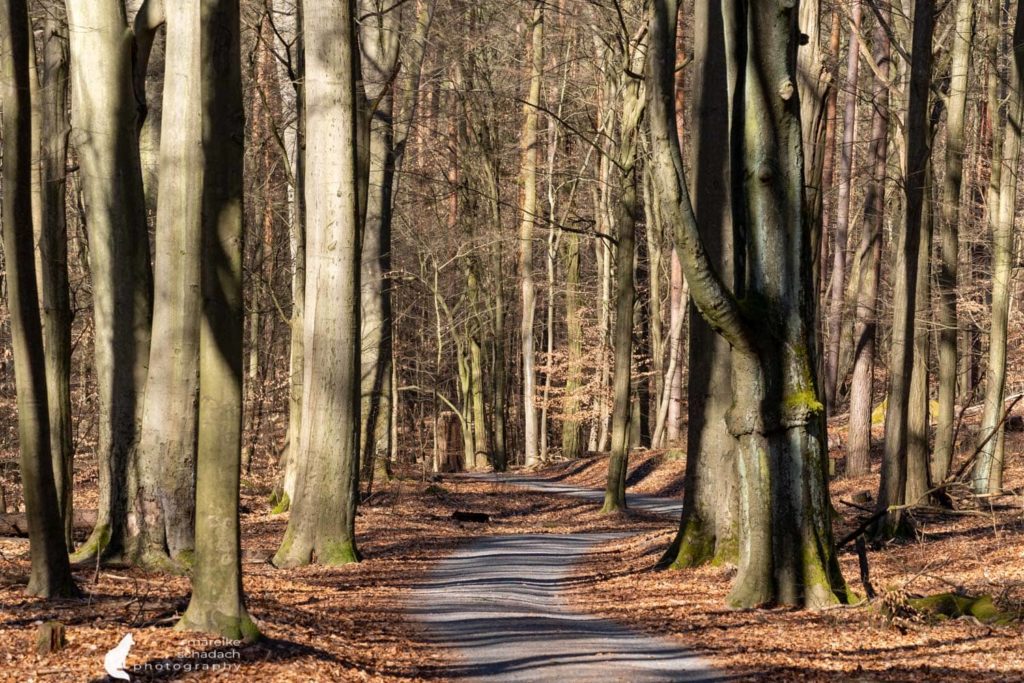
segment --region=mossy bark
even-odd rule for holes
[[[817,609],[849,598],[835,556],[828,491],[826,431],[819,382],[819,368],[813,298],[817,295],[811,246],[811,230],[804,190],[800,106],[792,55],[798,40],[793,5],[783,1],[752,4],[728,34],[742,45],[742,106],[733,109],[732,164],[741,183],[734,187],[734,206],[746,229],[742,286],[731,292],[716,273],[705,250],[686,187],[674,119],[672,89],[677,4],[671,0],[655,2],[650,29],[652,45],[650,110],[653,157],[662,200],[675,226],[681,261],[695,302],[708,324],[731,343],[733,403],[728,415],[728,428],[736,439],[739,482],[739,569],[728,603],[736,608],[785,603]]]

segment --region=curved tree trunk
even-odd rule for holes
[[[686,188],[673,112],[672,81],[676,4],[673,0],[657,0],[651,21],[650,100],[653,160],[664,206],[674,225],[682,264],[695,303],[709,324],[733,346],[733,403],[728,427],[737,440],[740,493],[739,518],[739,570],[728,602],[736,607],[776,603],[821,607],[847,598],[834,549],[829,511],[824,407],[821,403],[812,299],[817,294],[811,250],[811,230],[804,191],[799,100],[791,55],[798,37],[791,4],[770,1],[750,6],[744,22],[734,26],[732,34],[745,48],[743,109],[733,112],[742,137],[734,138],[733,161],[743,164],[743,216],[751,231],[742,306],[716,273],[704,248]]]
[[[728,341],[716,333],[693,304],[689,303],[689,349],[687,459],[682,519],[679,532],[663,558],[663,563],[676,567],[696,566],[714,558],[734,562],[737,552],[737,474],[734,455],[736,442],[725,420],[732,404],[731,351]],[[721,143],[730,137],[731,100],[737,83],[736,4],[730,0],[720,3],[696,3],[693,93],[695,100],[694,173],[693,186],[694,208],[703,245],[720,278],[729,283],[736,281],[737,250],[743,245],[733,218],[731,191],[733,172],[729,155]],[[683,245],[677,237],[674,252],[675,267],[680,268],[679,281],[684,282],[681,262]],[[667,199],[659,194],[662,204]]]

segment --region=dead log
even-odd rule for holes
[[[0,537],[13,538],[23,538],[28,536],[27,518],[25,513],[2,513],[0,517]],[[91,531],[96,524],[97,516],[97,510],[76,510],[74,516],[74,530]]]

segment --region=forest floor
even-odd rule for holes
[[[130,631],[136,641],[127,662],[134,680],[407,680],[443,680],[458,674],[453,662],[408,615],[410,603],[439,560],[481,536],[631,532],[633,536],[597,547],[578,567],[567,599],[576,608],[650,634],[669,636],[719,669],[743,679],[830,680],[838,676],[867,680],[1021,680],[1024,676],[1024,629],[1019,625],[989,626],[972,619],[890,625],[873,605],[813,613],[787,610],[731,611],[722,607],[734,571],[729,566],[665,572],[650,571],[674,533],[675,521],[633,511],[627,515],[601,516],[593,502],[554,494],[533,492],[510,484],[450,478],[435,483],[410,476],[389,482],[361,506],[357,525],[364,562],[343,567],[278,570],[267,563],[284,531],[287,515],[272,515],[267,500],[272,469],[268,466],[245,478],[243,496],[244,583],[250,609],[266,639],[241,649],[171,628],[188,602],[188,580],[121,567],[79,568],[75,573],[85,599],[48,604],[22,595],[28,571],[27,541],[0,539],[0,681],[100,681],[104,653]],[[1024,495],[1011,495],[956,515],[918,515],[916,539],[867,550],[875,589],[928,594],[956,589],[992,595],[1003,610],[1020,610],[1024,599]],[[630,492],[679,497],[684,463],[666,453],[636,452],[631,459]],[[533,477],[586,487],[604,486],[605,458],[592,457],[530,473]],[[861,491],[874,492],[878,478],[838,479],[832,487],[834,505],[843,518],[836,524],[839,537],[854,527],[861,512],[842,503]],[[67,625],[68,647],[48,656],[35,655],[34,641],[38,623],[52,618]],[[1024,482],[1024,438],[1010,434],[1007,485],[1019,493]],[[77,483],[80,509],[94,508],[95,471],[84,470]],[[848,547],[840,555],[845,577],[860,592],[856,554]],[[488,523],[462,523],[450,517],[457,510],[488,513]]]

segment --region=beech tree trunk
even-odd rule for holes
[[[672,83],[677,5],[673,0],[657,0],[651,20],[650,106],[653,159],[662,199],[674,225],[683,268],[695,303],[705,318],[733,347],[733,403],[728,429],[736,438],[740,493],[739,518],[739,570],[728,602],[736,608],[773,603],[820,607],[848,599],[834,550],[829,511],[824,407],[819,396],[819,372],[812,300],[817,294],[811,250],[811,231],[804,189],[800,107],[792,55],[798,39],[793,7],[786,2],[765,2],[750,6],[744,21],[733,26],[731,34],[745,48],[743,109],[733,110],[734,123],[743,134],[733,139],[732,162],[743,166],[742,209],[749,234],[742,306],[716,273],[703,246],[686,187],[673,110]]]
[[[370,160],[366,220],[363,230],[361,308],[362,342],[361,364],[362,402],[361,442],[362,474],[370,488],[376,474],[388,477],[391,427],[391,375],[392,353],[391,286],[388,274],[391,269],[391,232],[395,151],[393,82],[398,63],[402,6],[380,0],[359,0],[360,38],[362,72],[372,113],[370,124]]]
[[[306,49],[306,130],[307,152],[306,176],[307,262],[303,403],[297,483],[287,530],[273,562],[279,566],[297,566],[315,561],[334,566],[358,560],[354,526],[358,492],[359,456],[359,358],[360,226],[357,106],[362,93],[357,90],[359,60],[355,29],[355,0],[339,4],[325,0],[305,0],[303,26]]]
[[[536,305],[536,291],[533,273],[533,229],[537,216],[537,172],[539,148],[538,127],[538,111],[544,66],[543,38],[544,34],[544,1],[535,0],[531,22],[530,81],[527,99],[523,106],[524,125],[520,145],[522,158],[520,176],[520,201],[521,217],[519,239],[519,262],[522,308],[521,333],[523,410],[524,422],[524,463],[529,467],[539,463],[538,418],[536,404],[536,378],[534,344],[534,321]]]
[[[938,398],[936,435],[930,466],[931,481],[936,484],[944,481],[948,474],[954,451],[955,411],[958,377],[958,343],[959,327],[957,301],[959,254],[959,230],[964,150],[965,119],[975,26],[975,0],[958,0],[952,48],[947,107],[945,165],[939,240],[941,252],[937,282],[939,293],[937,313],[938,338]]]
[[[31,563],[27,593],[44,598],[67,598],[76,593],[67,554],[65,525],[62,519],[54,479],[51,449],[45,358],[35,271],[32,205],[32,150],[30,82],[32,34],[26,4],[20,0],[1,0],[0,5],[0,100],[3,104],[2,130],[3,160],[0,178],[3,188],[0,208],[7,303],[10,320],[18,419],[18,442],[23,495],[28,522]]]
[[[166,9],[166,62],[160,148],[160,190],[157,199],[154,275],[153,348],[145,397],[140,448],[140,489],[134,514],[138,537],[132,550],[144,563],[159,563],[162,558],[188,560],[194,544],[197,395],[199,376],[200,281],[202,240],[204,156],[203,143],[204,110],[195,94],[200,85],[200,7],[182,8],[169,3]]]
[[[246,611],[242,589],[239,508],[243,395],[242,391],[243,321],[242,265],[243,243],[243,156],[244,108],[242,103],[239,0],[202,0],[199,8],[184,8],[189,28],[201,37],[200,64],[194,80],[201,85],[202,142],[205,164],[202,175],[202,319],[199,343],[200,369],[196,487],[196,558],[189,606],[178,625],[179,629],[198,630],[233,640],[252,641],[259,637],[259,630]],[[179,10],[168,8],[169,19]]]
[[[831,296],[828,317],[828,343],[825,386],[828,406],[833,407],[839,390],[839,356],[842,334],[846,288],[846,277],[848,234],[851,199],[851,186],[854,146],[856,138],[859,65],[860,61],[858,34],[862,12],[862,6],[859,0],[854,0],[851,11],[853,27],[849,39],[846,80],[846,100],[844,108],[843,137],[840,155],[835,234],[830,289]]]
[[[930,155],[928,145],[928,112],[934,8],[931,0],[914,0],[913,39],[907,111],[905,122],[906,175],[904,186],[905,198],[904,225],[897,236],[894,252],[893,324],[889,365],[890,383],[885,422],[885,446],[877,507],[879,512],[904,504],[907,478],[908,413],[914,357],[915,306],[928,164]],[[875,532],[881,537],[889,537],[899,532],[903,516],[899,510],[891,509],[879,522]]]
[[[72,318],[68,272],[66,208],[66,164],[70,124],[67,107],[68,91],[68,46],[66,32],[57,16],[49,16],[43,24],[42,74],[39,105],[41,116],[39,148],[40,156],[42,222],[39,227],[40,299],[43,315],[43,326],[52,462],[59,509],[65,526],[65,540],[69,550],[73,550],[73,454],[71,400],[71,330]]]
[[[67,0],[71,62],[73,143],[78,150],[85,215],[89,226],[89,249],[93,294],[95,341],[95,366],[99,402],[97,456],[99,464],[99,502],[96,528],[75,556],[83,561],[99,554],[106,557],[117,557],[134,544],[129,512],[136,504],[138,449],[145,383],[148,371],[152,314],[153,284],[137,134],[137,105],[133,89],[132,58],[133,42],[121,0]]]
[[[846,473],[850,476],[862,476],[869,473],[874,387],[875,350],[878,321],[878,286],[880,275],[885,203],[885,185],[888,159],[889,99],[890,44],[888,35],[882,26],[877,26],[873,43],[873,58],[877,68],[872,99],[873,111],[868,159],[871,166],[871,179],[866,192],[861,240],[855,260],[854,277],[856,281],[852,350],[853,354],[853,370],[850,392],[850,406],[846,462]]]
[[[998,211],[993,228],[993,270],[991,327],[989,341],[989,359],[982,421],[979,439],[987,440],[981,447],[972,475],[972,483],[976,494],[995,493],[1002,491],[1003,457],[1002,436],[993,432],[1003,429],[1009,305],[1012,294],[1014,219],[1019,180],[1018,174],[1021,148],[1021,126],[1024,121],[1024,22],[1024,3],[1018,2],[1013,37],[1013,58],[1010,70],[1010,94],[1007,109],[1007,123],[1001,150],[993,148],[993,155],[1001,154],[1002,159]]]
[[[735,465],[735,439],[728,429],[727,416],[732,403],[731,379],[732,367],[730,342],[715,332],[691,301],[689,307],[689,348],[687,456],[682,518],[679,532],[661,562],[676,567],[693,567],[713,559],[733,562],[737,556],[737,471]],[[695,2],[695,35],[692,91],[694,96],[693,205],[702,244],[712,265],[725,283],[735,284],[737,272],[742,271],[740,221],[734,220],[732,184],[735,172],[730,157],[721,143],[732,135],[731,110],[739,70],[736,33],[737,7],[732,0],[719,3]],[[676,236],[674,258],[680,270],[679,281],[683,283],[683,244]],[[664,207],[668,198],[659,191],[659,204]]]

